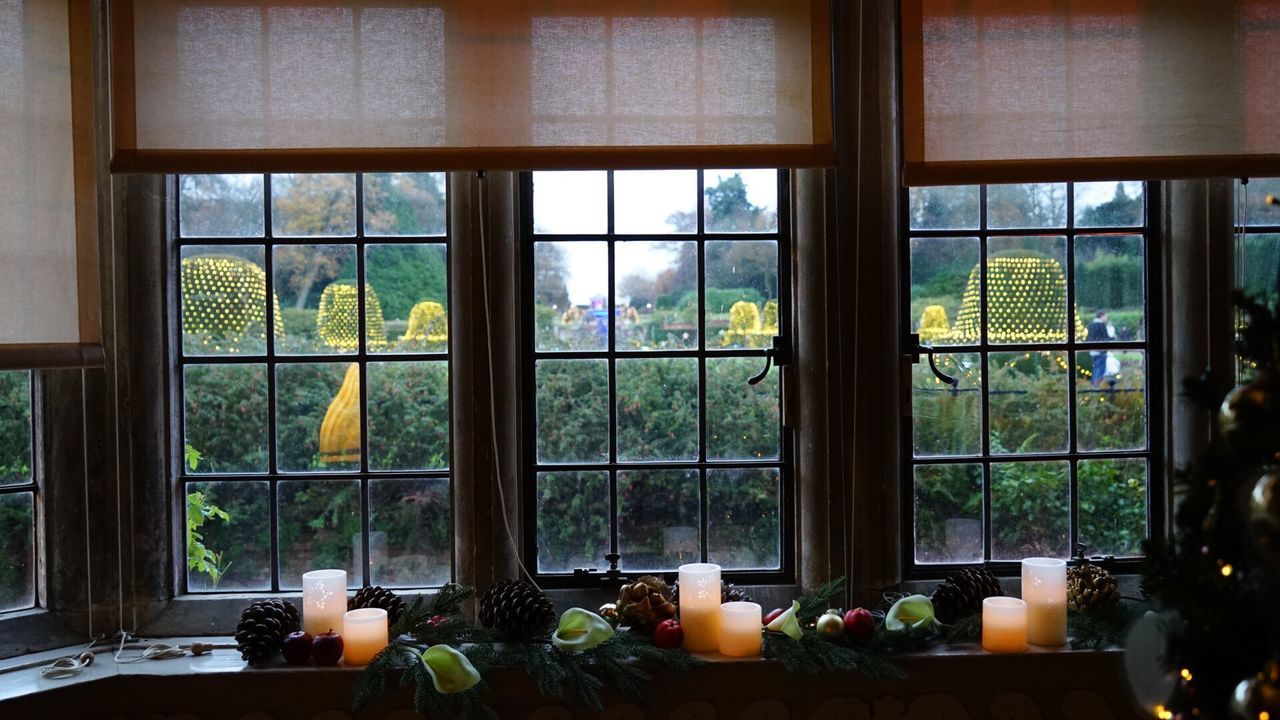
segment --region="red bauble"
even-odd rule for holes
[[[424,625],[427,627],[432,628],[438,627],[444,624],[448,621],[448,616],[437,614],[424,621]]]
[[[855,608],[844,614],[844,626],[846,634],[859,639],[870,637],[875,631],[875,619],[871,612],[863,608]]]
[[[329,666],[336,665],[343,655],[344,645],[341,635],[335,634],[331,628],[328,632],[317,635],[314,639],[312,647],[312,657],[316,665],[323,666]]]
[[[652,639],[654,646],[665,649],[677,649],[681,647],[684,639],[684,630],[678,621],[674,619],[667,619],[659,622],[655,628]]]
[[[281,651],[286,661],[292,665],[306,665],[312,656],[314,638],[304,631],[297,631],[287,635],[282,642]]]
[[[775,608],[765,615],[762,619],[762,625],[766,626],[786,611],[782,608]]]

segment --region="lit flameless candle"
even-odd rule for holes
[[[721,597],[720,566],[706,563],[693,563],[679,566],[680,599],[679,610],[680,622],[684,632],[684,649],[691,651],[716,651],[719,646],[719,624],[721,613]]]
[[[1021,599],[1005,597],[990,597],[983,600],[982,631],[982,645],[985,650],[992,652],[1014,653],[1025,652],[1028,646],[1027,621],[1028,605]]]
[[[357,666],[366,665],[383,649],[388,645],[388,615],[386,610],[379,608],[364,608],[346,612],[343,616],[342,632],[344,652],[343,661],[346,666]]]
[[[1066,564],[1064,560],[1051,558],[1027,558],[1022,563],[1022,597],[1027,605],[1027,617],[1028,639],[1031,644],[1045,646],[1059,646],[1067,643],[1067,605]]]
[[[719,650],[721,654],[734,657],[757,657],[761,655],[762,645],[762,609],[759,604],[751,602],[729,602],[721,605],[721,612],[719,630]]]
[[[329,631],[342,632],[343,624],[343,615],[346,611],[347,573],[343,570],[327,569],[303,573],[303,628],[307,633],[316,636]]]

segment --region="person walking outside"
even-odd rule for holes
[[[1108,329],[1108,313],[1104,310],[1099,310],[1087,328],[1086,342],[1105,342],[1111,339]],[[1102,381],[1107,372],[1107,359],[1108,353],[1104,350],[1091,350],[1092,368],[1091,384],[1097,387]]]

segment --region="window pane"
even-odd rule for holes
[[[537,474],[537,516],[538,572],[567,573],[579,568],[608,568],[604,557],[609,551],[609,497],[608,474],[604,472],[558,472]]]
[[[698,321],[697,243],[693,242],[666,241],[662,242],[635,241],[615,243],[616,333],[615,349],[620,350],[647,350],[698,347]]]
[[[369,236],[441,236],[445,234],[447,211],[445,173],[376,173],[363,175],[364,233]]]
[[[1066,184],[1032,183],[1028,184],[996,185],[987,186],[987,199],[988,226],[993,229],[1020,228],[1060,228],[1066,226]]]
[[[450,488],[448,478],[408,480],[371,480],[369,512],[370,583],[387,587],[415,587],[444,585],[452,579],[451,561]]]
[[[281,364],[276,367],[277,395],[276,399],[277,459],[280,470],[286,472],[318,472],[349,471],[358,469],[361,456],[360,417],[360,383],[358,367],[356,363],[310,363],[306,364]]]
[[[704,170],[704,212],[706,233],[778,232],[778,171],[770,169],[753,170]]]
[[[261,237],[264,233],[264,183],[262,175],[184,175],[179,177],[179,200],[180,234],[184,237]]]
[[[1146,443],[1145,386],[1145,352],[1133,350],[1118,350],[1107,352],[1096,351],[1076,353],[1078,369],[1076,385],[1078,446],[1081,451],[1145,449]]]
[[[1142,543],[1146,536],[1147,514],[1147,462],[1143,459],[1119,460],[1083,460],[1078,463],[1077,474],[1080,532],[1080,541],[1086,545],[1089,553],[1120,556],[1141,556]]]
[[[1077,323],[1086,327],[1085,340],[1090,342],[1143,340],[1145,336],[1144,329],[1145,286],[1142,236],[1095,236],[1081,235],[1075,239],[1075,273],[1074,277],[1078,319]]]
[[[992,560],[1016,560],[1036,556],[1065,558],[1070,555],[1068,462],[1025,462],[1021,463],[998,463],[991,465]]]
[[[184,354],[188,356],[239,354],[264,354],[266,350],[267,296],[264,253],[262,246],[188,246],[181,249],[181,311]],[[272,295],[276,341],[283,339],[284,321],[281,315],[278,296]]]
[[[367,331],[370,337],[369,348],[370,352],[448,352],[448,281],[447,250],[445,244],[377,244],[365,248],[365,270],[368,286],[366,305]],[[374,342],[379,335],[376,328],[380,323],[385,343]]]
[[[606,171],[548,171],[533,173],[533,218],[534,232],[538,234],[604,234],[608,231],[607,218],[608,206],[607,193],[608,181]]]
[[[262,473],[268,470],[268,422],[267,369],[265,364],[187,365],[183,377],[184,415],[185,471],[192,474],[209,473]]]
[[[537,445],[538,461],[551,463],[574,462],[606,462],[609,458],[609,390],[608,363],[604,360],[541,360],[536,363]]]
[[[355,176],[350,174],[272,174],[272,231],[276,237],[347,237],[355,235]]]
[[[778,569],[781,565],[781,476],[777,468],[708,470],[708,561],[720,565],[725,569]]]
[[[771,347],[773,336],[779,334],[779,316],[778,246],[775,241],[730,240],[705,242],[706,292],[706,324],[709,337],[708,348]]]
[[[618,473],[618,510],[620,567],[625,570],[673,570],[681,564],[697,561],[700,556],[699,519],[699,477],[697,471],[671,470],[623,471]]]
[[[0,612],[29,608],[35,605],[35,579],[34,494],[29,492],[0,495]]]
[[[278,340],[276,348],[279,354],[353,353],[358,349],[359,325],[359,301],[355,283],[356,271],[355,247],[351,245],[278,245],[273,248],[273,290],[283,308],[284,336]],[[371,346],[379,347],[385,336],[380,323],[372,319],[382,317],[372,310],[378,307],[376,291],[368,290],[366,295],[371,321],[366,330]]]
[[[302,574],[319,567],[346,570],[349,588],[362,586],[361,560],[362,554],[360,485],[358,481],[325,480],[321,481],[283,481],[278,484],[279,581],[282,589],[300,589]]]
[[[449,463],[449,385],[448,364],[443,361],[429,362],[369,363],[366,370],[368,386],[368,434],[371,470],[422,470],[447,468]]]
[[[269,489],[267,481],[192,482],[186,485],[187,581],[190,591],[247,591],[268,590],[271,586],[271,536]]]
[[[1065,253],[1065,237],[993,237],[988,242],[987,278],[988,306],[988,338],[991,343],[1067,342]],[[1082,325],[1074,328],[1077,339],[1083,339],[1085,333]],[[966,300],[972,294],[966,290]]]
[[[616,360],[618,457],[622,461],[695,460],[698,456],[698,361],[694,358],[641,358]]]
[[[955,229],[977,229],[980,225],[980,186],[947,186],[910,188],[909,212],[910,228],[914,230]]]
[[[643,171],[618,171],[614,173],[615,232],[619,234],[651,234],[692,233],[697,231],[697,173],[693,170],[647,170]]]
[[[1250,234],[1243,235],[1243,255],[1236,253],[1237,272],[1243,281],[1240,289],[1247,295],[1265,298],[1268,303],[1274,303],[1277,293],[1277,273],[1280,269],[1280,234]]]
[[[917,563],[966,563],[981,562],[983,558],[982,489],[982,466],[975,464],[951,465],[917,465],[914,470],[914,513],[915,558]]]
[[[992,454],[1063,452],[1068,449],[1068,397],[1069,369],[1067,353],[1042,351],[1019,353],[992,353],[988,358],[988,386],[990,415],[990,450]]]
[[[944,383],[931,372],[926,358],[912,367],[913,433],[915,457],[973,455],[982,452],[982,407],[981,402],[982,384],[980,356],[976,354],[936,354],[935,361],[942,372],[959,381],[954,387]]]
[[[534,244],[534,288],[535,343],[537,351],[602,350],[607,348],[609,307],[608,288],[608,247],[606,242],[540,242]]]
[[[758,374],[763,367],[764,359],[757,357],[734,357],[730,358],[709,358],[706,362],[707,392],[707,428],[708,460],[773,459],[779,457],[779,372],[770,371],[761,382],[754,386],[747,383],[748,379]]]
[[[978,238],[912,238],[910,243],[911,289],[911,315],[915,331],[919,333],[921,342],[939,346],[951,344],[975,344],[981,341],[981,286],[980,249]]]
[[[0,485],[24,484],[33,481],[32,464],[32,432],[31,409],[32,405],[30,373],[26,371],[0,371]]]
[[[1245,186],[1236,181],[1237,193],[1243,195],[1245,200],[1245,209],[1243,214],[1238,220],[1239,224],[1250,226],[1271,225],[1280,225],[1280,206],[1267,203],[1268,196],[1280,196],[1280,178],[1265,178],[1263,179],[1251,179]]]
[[[1079,227],[1135,227],[1144,224],[1144,183],[1137,181],[1076,183],[1074,187],[1074,204],[1075,224]]]

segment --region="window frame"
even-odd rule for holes
[[[962,229],[911,229],[910,187],[901,187],[898,195],[899,341],[904,362],[900,424],[902,440],[899,455],[901,577],[905,581],[936,580],[968,567],[982,567],[999,576],[1019,576],[1021,569],[1019,560],[992,560],[992,463],[1068,462],[1069,546],[1072,557],[1079,541],[1078,464],[1080,460],[1145,459],[1147,466],[1145,510],[1147,542],[1165,537],[1165,457],[1164,347],[1165,316],[1163,282],[1162,183],[1144,180],[1144,218],[1141,226],[1111,227],[1076,227],[1074,182],[1066,182],[1066,221],[1062,227],[1036,228],[990,228],[988,222],[988,184],[979,184],[979,227]],[[1141,350],[1144,354],[1146,444],[1142,449],[1082,451],[1078,448],[1077,380],[1073,371],[1067,386],[1067,450],[1060,452],[992,454],[990,450],[990,394],[987,379],[989,356],[1003,352],[1048,351],[1065,353],[1073,367],[1079,354],[1095,348],[1113,350]],[[914,358],[917,348],[911,344],[916,320],[911,315],[911,240],[919,238],[978,238],[982,285],[982,330],[978,342],[937,347],[938,353],[979,355],[982,381],[981,399],[982,416],[981,449],[976,455],[914,456],[912,365],[928,362],[927,351]],[[1065,342],[991,343],[988,337],[987,287],[988,241],[994,237],[1064,237],[1065,244],[1067,329]],[[1144,333],[1143,340],[1099,343],[1079,342],[1071,331],[1077,308],[1075,281],[1075,238],[1102,234],[1140,235],[1143,239]],[[924,563],[916,561],[914,469],[921,465],[980,465],[982,469],[982,562]],[[1106,565],[1115,573],[1140,573],[1147,564],[1144,556],[1108,558]]]
[[[33,611],[45,610],[47,605],[45,594],[44,559],[44,539],[45,517],[43,498],[44,476],[42,469],[40,396],[41,398],[40,373],[34,370],[19,370],[27,374],[28,404],[29,408],[28,423],[30,478],[27,482],[11,484],[0,484],[0,496],[31,494],[32,501],[32,605],[0,611],[0,620]]]
[[[607,472],[609,495],[609,552],[618,553],[619,535],[617,473],[628,470],[696,470],[699,474],[699,561],[708,561],[708,471],[714,469],[777,468],[779,472],[779,568],[775,570],[722,570],[722,578],[741,585],[791,585],[797,581],[797,508],[796,431],[788,422],[784,365],[774,365],[768,372],[779,373],[779,455],[775,461],[708,460],[706,358],[727,357],[758,357],[762,362],[774,352],[768,348],[739,348],[716,352],[707,348],[705,300],[706,282],[705,242],[761,239],[778,243],[779,335],[783,348],[794,346],[793,214],[791,173],[778,168],[777,232],[769,233],[717,233],[705,231],[705,169],[697,169],[696,229],[691,233],[665,234],[615,234],[614,170],[607,170],[607,224],[603,234],[534,233],[533,172],[518,173],[519,212],[517,233],[521,308],[518,315],[521,400],[520,422],[521,563],[540,586],[553,589],[584,589],[617,582],[629,576],[651,574],[674,579],[676,570],[653,571],[612,568],[603,557],[597,567],[565,573],[542,572],[538,569],[537,484],[539,472]],[[534,272],[534,245],[538,242],[606,242],[608,250],[608,295],[611,300],[615,292],[615,243],[630,241],[696,242],[698,247],[698,313],[699,341],[696,348],[673,350],[618,350],[613,342],[616,316],[610,312],[608,339],[604,350],[540,351],[536,348],[536,308],[532,299]],[[698,459],[690,461],[620,461],[617,456],[616,387],[615,361],[620,358],[675,358],[695,358],[698,362]],[[609,408],[610,458],[604,462],[542,463],[537,458],[536,361],[544,359],[605,359],[609,365]]]
[[[353,172],[354,181],[354,233],[340,236],[275,236],[272,223],[272,175],[282,173],[249,173],[263,178],[263,230],[261,236],[239,237],[184,236],[181,232],[181,175],[167,176],[165,206],[171,219],[166,228],[167,266],[171,291],[167,311],[172,320],[166,338],[171,390],[166,413],[170,438],[173,535],[174,595],[213,600],[239,595],[300,594],[302,589],[280,587],[279,482],[358,482],[361,546],[358,576],[348,575],[348,587],[372,586],[370,550],[370,491],[374,480],[444,480],[448,481],[450,582],[458,579],[455,420],[453,372],[455,354],[454,335],[450,331],[444,352],[371,352],[367,346],[366,293],[358,290],[367,287],[367,247],[375,245],[443,245],[446,253],[446,314],[451,329],[454,324],[453,275],[450,269],[457,247],[449,199],[453,191],[449,173],[445,173],[445,229],[443,235],[365,235],[364,177],[372,172]],[[262,247],[267,296],[265,306],[266,344],[261,354],[186,355],[183,342],[181,282],[182,249],[189,246]],[[275,323],[273,247],[312,245],[349,245],[355,248],[359,343],[352,353],[282,354],[276,351]],[[267,481],[270,534],[270,584],[266,589],[191,589],[186,560],[186,488],[193,483]],[[358,364],[361,456],[357,469],[326,472],[281,471],[278,462],[276,371],[281,365],[352,363]],[[267,446],[266,471],[251,473],[191,473],[184,462],[185,424],[185,368],[194,365],[264,365],[266,378]],[[447,408],[449,464],[441,470],[370,470],[367,367],[372,363],[444,363],[449,372]],[[393,589],[404,596],[438,588],[434,585],[397,586]]]

